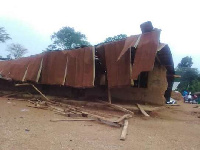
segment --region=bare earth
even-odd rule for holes
[[[127,139],[124,141],[120,141],[121,128],[112,127],[92,121],[75,122],[50,122],[50,119],[65,119],[65,117],[58,115],[51,111],[47,110],[43,110],[27,107],[28,102],[13,100],[8,100],[8,98],[0,98],[0,150],[57,150],[61,149],[70,150],[131,150],[135,149],[140,150],[146,150],[150,149],[157,150],[181,150],[179,149],[188,150],[200,150],[200,108],[192,108],[197,105],[186,104],[179,102],[180,106],[169,106],[159,111],[150,113],[151,117],[147,119],[140,115],[135,115],[133,118],[129,119],[129,123]]]

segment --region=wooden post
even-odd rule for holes
[[[111,105],[111,95],[110,88],[108,88],[108,101]]]

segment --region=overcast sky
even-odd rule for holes
[[[74,27],[76,31],[80,31],[86,35],[88,40],[92,44],[96,44],[103,41],[105,38],[119,34],[125,34],[129,35],[140,34],[140,24],[146,21],[152,21],[154,27],[162,29],[161,36],[161,42],[169,44],[173,55],[175,66],[180,62],[183,57],[188,56],[192,56],[194,64],[193,67],[200,68],[200,48],[199,44],[200,26],[199,16],[200,12],[199,5],[200,7],[200,1],[196,0],[167,0],[165,1],[159,0],[99,0],[22,0],[0,0],[1,7],[0,10],[0,27],[4,27],[13,39],[3,44],[0,43],[0,55],[6,56],[6,46],[10,43],[18,43],[24,45],[29,51],[28,55],[40,53],[51,43],[50,36],[54,32],[65,26]]]

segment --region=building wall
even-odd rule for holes
[[[113,89],[111,90],[111,94],[113,98],[121,99],[123,100],[130,101],[141,102],[159,105],[164,105],[165,103],[165,99],[164,95],[167,88],[168,83],[167,85],[166,72],[166,68],[163,66],[161,66],[155,65],[153,71],[149,72],[148,80],[148,84],[147,88],[138,88],[132,87]]]

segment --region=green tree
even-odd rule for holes
[[[12,38],[9,37],[9,33],[8,35],[3,27],[0,27],[0,43],[4,43],[8,40]]]
[[[116,41],[123,40],[121,39],[127,38],[127,35],[125,34],[121,34],[111,37],[106,38],[103,43],[106,43]]]
[[[63,50],[55,44],[50,44],[52,45],[47,45],[49,46],[45,49],[47,50],[43,50],[45,51],[58,50]]]
[[[55,50],[72,49],[83,45],[85,46],[89,46],[90,44],[87,40],[86,36],[80,32],[75,31],[74,28],[68,27],[63,27],[63,28],[59,30],[59,31],[55,33],[51,36],[51,40],[53,41],[53,44],[49,45],[47,49],[46,47],[46,50]]]
[[[17,59],[21,57],[29,51],[23,46],[19,44],[15,44],[13,43],[9,45],[8,44],[7,51],[10,53],[9,56],[15,58],[13,59]]]
[[[193,64],[192,59],[191,57],[187,56],[183,58],[182,58],[181,62],[178,65],[176,69],[176,74],[182,75],[181,76],[180,80],[179,78],[180,83],[177,88],[181,93],[184,90],[191,90],[191,86],[192,87],[197,87],[192,85],[196,82],[193,82],[198,79],[199,75],[198,73],[198,69],[194,68],[191,68],[192,64]],[[193,89],[192,91],[194,91],[194,88]]]
[[[192,86],[194,80],[197,80],[199,75],[198,74],[198,69],[194,68],[182,68],[184,69],[180,69],[182,70],[178,72],[181,72],[179,73],[181,76],[180,80],[180,84],[177,86],[179,87],[177,87],[180,92],[184,90],[189,90],[189,87]]]
[[[193,80],[191,84],[188,88],[188,90],[192,92],[193,93],[195,92],[199,92],[200,90],[200,78]]]
[[[193,64],[192,58],[188,56],[187,56],[183,58],[182,59],[180,63],[179,63],[177,67],[180,68],[189,67],[190,69]]]

